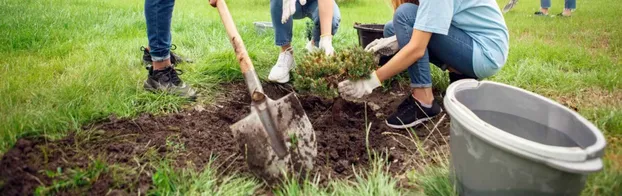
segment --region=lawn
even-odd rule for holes
[[[183,80],[199,89],[200,96],[197,102],[190,102],[174,96],[144,92],[142,84],[147,74],[142,65],[140,47],[147,44],[142,1],[48,0],[0,0],[0,53],[4,54],[0,61],[0,132],[0,155],[10,150],[19,138],[41,135],[50,140],[60,139],[69,134],[79,134],[85,131],[82,126],[113,116],[120,118],[132,118],[144,113],[159,114],[179,112],[197,105],[210,105],[221,93],[220,84],[241,80],[237,63],[216,10],[210,7],[206,0],[177,1],[173,19],[173,43],[178,46],[177,52],[193,59],[195,63],[180,65]],[[622,4],[613,0],[578,1],[577,9],[570,18],[533,16],[539,5],[537,0],[521,0],[513,10],[505,15],[511,39],[509,60],[501,72],[488,80],[511,84],[544,95],[576,110],[600,128],[609,142],[604,159],[607,166],[603,171],[590,177],[584,195],[614,195],[622,192],[622,28],[619,14]],[[299,183],[293,180],[274,190],[278,195],[341,194],[389,195],[417,193],[432,195],[445,195],[452,188],[443,176],[447,174],[446,163],[437,164],[409,173],[407,180],[415,186],[412,190],[396,186],[397,180],[383,172],[382,163],[373,164],[370,170],[350,181],[335,181],[326,186],[320,186],[310,181]],[[150,193],[163,194],[203,193],[207,195],[220,194],[228,195],[252,192],[258,187],[258,181],[244,176],[218,176],[211,170],[177,169],[160,157],[152,157],[154,172]],[[261,78],[266,78],[270,67],[276,60],[278,48],[274,46],[271,33],[257,34],[251,22],[270,20],[268,0],[228,1],[231,12]],[[340,3],[342,22],[333,44],[338,49],[358,44],[356,32],[352,27],[354,22],[383,23],[391,19],[392,10],[385,0],[351,0]],[[96,181],[98,176],[116,171],[127,171],[118,166],[96,161],[72,172],[53,171],[48,177],[62,175],[68,179],[37,189],[44,192],[80,187],[85,182],[66,180],[75,177],[91,182]],[[295,23],[295,48],[304,48],[304,21]],[[435,85],[441,89],[448,85],[440,79],[444,75],[436,70],[434,75]],[[563,1],[553,1],[552,13],[561,12]],[[498,1],[502,7],[506,1]]]

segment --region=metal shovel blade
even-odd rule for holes
[[[258,108],[251,106],[251,113],[241,120],[230,126],[234,136],[244,153],[247,164],[252,172],[265,180],[269,183],[273,183],[282,178],[284,172],[304,172],[313,170],[313,161],[317,154],[316,137],[311,123],[295,93],[291,93],[286,96],[276,101],[267,98],[268,109],[275,127],[277,139],[284,141],[287,152],[286,156],[279,156],[273,147],[273,141],[261,120]]]

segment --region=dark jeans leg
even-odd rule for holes
[[[411,87],[431,87],[432,83],[430,68],[430,62],[443,69],[445,64],[466,76],[475,77],[472,60],[473,56],[473,41],[471,37],[463,31],[453,26],[451,26],[447,35],[433,34],[428,45],[424,56],[408,68],[408,71],[411,82]],[[393,22],[395,33],[397,37],[400,48],[405,46],[410,40],[412,36],[413,28],[416,18],[418,6],[410,3],[404,3],[396,11]]]
[[[162,61],[170,57],[171,35],[171,24],[172,14],[174,6],[175,0],[145,0],[145,13],[147,28],[147,33],[149,42],[150,52],[153,61]]]

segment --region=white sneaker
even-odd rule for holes
[[[280,83],[287,83],[290,79],[290,72],[295,66],[295,62],[292,48],[290,48],[285,51],[280,53],[278,59],[276,63],[272,68],[268,77],[269,80],[272,81]]]

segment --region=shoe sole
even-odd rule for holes
[[[389,123],[385,120],[386,125],[392,128],[397,129],[405,129],[414,127],[433,118],[434,117],[429,117],[431,118],[425,118],[419,119],[411,123],[407,124],[397,125],[393,125]]]
[[[155,92],[158,90],[152,86],[145,81],[143,84],[143,88],[147,91],[151,92]]]
[[[166,92],[166,91],[155,88],[148,84],[149,83],[144,82],[143,88],[147,91],[153,93],[157,93],[161,92],[166,93],[173,94],[175,93]],[[186,98],[191,101],[195,101],[197,98],[196,92],[195,94],[187,96],[181,96],[183,95],[174,94],[177,96]]]
[[[274,79],[268,78],[270,81],[279,83],[283,84],[288,83],[290,79],[288,75],[287,77],[284,77],[280,79]]]
[[[408,124],[396,125],[389,124],[388,121],[385,120],[385,124],[390,127],[392,128],[399,129],[405,129],[414,127],[427,121],[428,121],[442,113],[444,111],[441,107],[441,111],[436,115],[432,117],[425,118],[419,119],[413,122]]]

